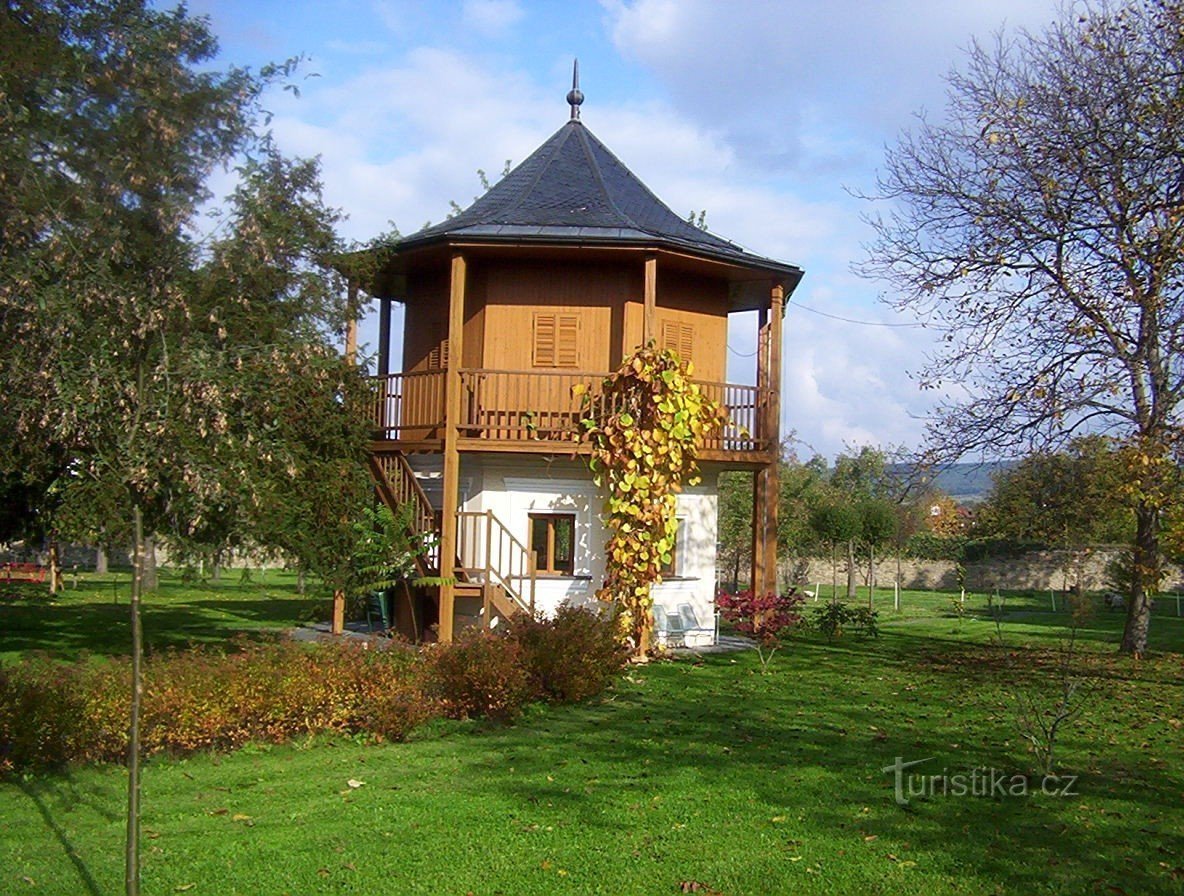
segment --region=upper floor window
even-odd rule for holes
[[[692,360],[694,330],[692,325],[676,321],[667,320],[662,322],[660,332],[660,348],[674,350],[683,362],[688,362]]]
[[[427,366],[431,370],[443,370],[448,366],[449,348],[449,342],[445,325],[437,322],[432,325],[432,331],[433,345],[429,352]]]
[[[536,312],[533,316],[533,343],[532,362],[534,367],[578,368],[578,349],[579,315],[563,313],[546,313]]]

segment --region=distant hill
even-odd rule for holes
[[[952,464],[931,476],[929,481],[934,487],[948,495],[959,504],[974,504],[983,502],[993,487],[993,475],[1014,467],[1015,461],[994,462],[966,462]],[[913,465],[898,464],[889,466],[891,472],[904,478],[912,475],[914,470]]]

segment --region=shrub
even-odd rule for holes
[[[461,719],[482,716],[505,721],[517,716],[525,704],[535,697],[531,687],[530,678],[522,660],[522,651],[517,641],[505,636],[483,631],[468,630],[451,643],[435,645],[427,652],[428,688],[447,717]]]
[[[1104,571],[1106,585],[1119,595],[1128,599],[1133,592],[1135,567],[1133,552],[1129,550],[1124,550],[1113,557],[1106,563]],[[1144,586],[1149,594],[1159,593],[1166,577],[1166,571],[1161,564],[1160,568],[1144,570]]]
[[[564,605],[556,613],[553,619],[523,616],[513,621],[510,635],[518,644],[534,695],[553,702],[577,702],[603,692],[627,660],[628,652],[618,640],[612,618],[587,609]]]
[[[878,613],[866,607],[850,607],[838,602],[831,602],[814,610],[812,625],[831,640],[842,637],[845,627],[856,629],[865,637],[878,637]]]
[[[767,669],[768,663],[781,644],[780,639],[784,632],[799,623],[801,618],[797,608],[805,598],[794,589],[784,595],[771,593],[759,596],[750,590],[736,594],[721,592],[717,595],[716,604],[724,619],[736,628],[736,630],[755,639],[763,671]]]
[[[141,732],[142,754],[186,754],[201,750],[231,750],[252,741],[279,742],[318,732],[364,733],[383,740],[402,741],[415,726],[436,717],[513,719],[530,699],[575,701],[602,691],[623,662],[610,621],[582,610],[564,609],[554,619],[517,621],[508,636],[472,632],[453,643],[420,650],[388,642],[379,650],[364,642],[332,642],[312,646],[290,641],[238,641],[228,651],[203,647],[163,653],[145,658]],[[0,666],[0,773],[89,762],[124,762],[127,753],[131,666],[127,660],[64,663],[38,656]]]
[[[363,643],[324,644],[313,647],[292,642],[242,642],[230,653],[204,648],[167,652],[145,660],[141,739],[143,755],[232,749],[252,741],[278,742],[317,732],[367,732],[385,740],[401,740],[417,725],[440,712],[425,690],[425,673],[417,652],[402,647],[372,651]],[[127,750],[127,731],[130,701],[130,667],[128,661],[62,663],[33,657],[0,669],[0,773],[28,768],[60,766],[71,762],[124,761]]]

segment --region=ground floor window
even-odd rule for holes
[[[677,522],[677,528],[671,550],[669,562],[663,563],[660,569],[660,574],[665,578],[677,577],[683,575],[683,564],[680,556],[684,538],[685,520],[680,518]]]
[[[536,569],[539,573],[570,575],[574,573],[575,514],[548,513],[546,514],[530,514],[530,541],[529,548],[535,557]]]

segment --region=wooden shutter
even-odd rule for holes
[[[437,322],[433,327],[433,337],[434,343],[429,353],[428,360],[428,369],[435,370],[442,370],[447,367],[449,355],[449,340],[445,335],[444,326]]]
[[[579,361],[578,345],[579,319],[575,314],[535,313],[533,319],[533,367],[577,368]]]
[[[693,352],[693,325],[667,320],[662,322],[661,329],[661,348],[675,351],[683,362],[691,361]]]

